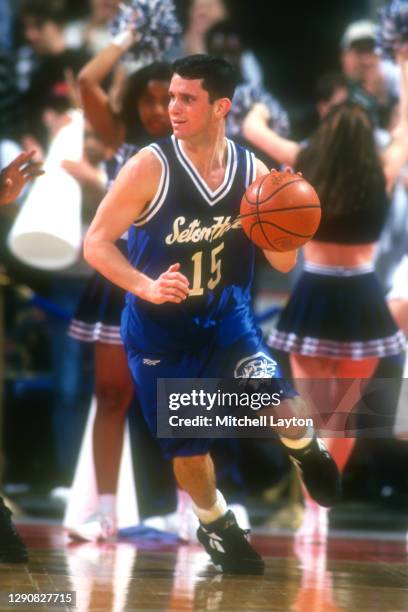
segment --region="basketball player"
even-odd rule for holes
[[[129,291],[122,319],[122,333],[130,367],[145,418],[152,432],[156,436],[156,382],[158,378],[245,377],[244,371],[258,363],[271,379],[280,375],[278,366],[262,342],[260,330],[255,325],[250,303],[254,247],[234,221],[239,213],[239,203],[248,184],[268,170],[251,153],[225,138],[225,118],[230,109],[236,81],[235,71],[225,60],[206,55],[195,55],[178,60],[173,64],[169,109],[173,136],[143,149],[126,164],[99,208],[85,240],[85,258],[112,282]],[[200,522],[197,536],[217,566],[225,573],[263,573],[263,561],[250,545],[216,486],[213,465],[209,452],[211,439],[158,439],[164,455],[172,460],[176,479],[192,498],[194,510]],[[337,469],[329,454],[310,431],[300,428],[287,429],[280,439],[299,468],[312,495],[325,505],[331,505],[338,495],[339,485]],[[289,386],[276,380],[277,389],[284,387],[281,409],[292,415],[304,414],[304,404]],[[273,267],[288,272],[296,262],[296,253],[264,252]],[[128,243],[129,261],[116,249],[115,240],[130,226]],[[217,231],[223,222],[225,231]]]
[[[0,172],[0,205],[10,204],[16,200],[27,183],[43,173],[39,164],[31,163],[34,152],[28,153],[21,153],[6,167]],[[26,547],[17,533],[11,520],[11,513],[4,503],[3,499],[0,496],[0,562],[6,563],[23,562],[27,561],[27,552]]]

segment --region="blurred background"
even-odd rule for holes
[[[70,489],[94,387],[93,347],[68,337],[67,328],[91,271],[82,260],[61,271],[45,271],[23,264],[13,256],[7,245],[7,238],[17,213],[27,196],[26,192],[18,203],[0,209],[0,362],[2,491],[31,516],[61,518],[66,499],[60,489]],[[36,0],[0,0],[0,159],[2,168],[21,150],[35,150],[37,159],[45,160],[50,140],[64,124],[65,113],[75,105],[75,78],[82,67],[109,42],[108,23],[115,13],[117,2],[106,0],[73,0],[56,2],[54,17],[43,21],[35,11]],[[317,125],[319,119],[316,109],[316,82],[323,73],[342,71],[340,42],[347,26],[356,20],[375,19],[381,1],[353,0],[270,2],[262,0],[225,0],[225,6],[238,31],[242,48],[250,50],[265,89],[273,94],[289,117],[291,137],[298,141],[307,138]],[[408,444],[399,438],[377,440],[366,439],[358,441],[345,473],[345,505],[336,520],[338,524],[367,523],[367,515],[347,510],[367,505],[378,508],[385,526],[393,529],[405,524],[408,505],[408,472],[400,467],[408,464]],[[295,494],[289,478],[289,462],[280,455],[252,449],[252,459],[243,468],[254,516],[264,520],[274,506],[284,506]],[[285,301],[300,271],[285,275],[274,273],[260,257],[256,280],[255,305],[266,334],[274,325],[274,316]],[[390,256],[396,243],[386,232],[377,270],[385,291],[390,288],[391,273],[408,248],[408,235],[399,223],[398,252]],[[81,184],[83,199],[82,220],[85,228],[102,196],[91,189],[85,171],[73,174]],[[85,136],[84,155],[89,166],[98,170],[107,153],[97,134],[91,131]],[[175,0],[177,12],[183,28],[188,29],[192,1]],[[115,96],[116,79],[111,77],[103,86]],[[211,11],[211,0],[202,0],[202,12]]]

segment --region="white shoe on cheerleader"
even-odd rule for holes
[[[302,523],[296,532],[295,536],[296,540],[300,540],[306,542],[321,544],[327,542],[328,528],[328,508],[320,506],[315,502],[305,501],[304,513]]]
[[[113,539],[117,536],[117,531],[116,520],[114,516],[99,513],[91,516],[82,523],[75,526],[66,527],[67,535],[72,539],[93,542],[107,541]]]

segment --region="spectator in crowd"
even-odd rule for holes
[[[262,84],[262,73],[252,53],[244,50],[237,26],[231,21],[226,20],[215,24],[206,34],[206,44],[209,54],[217,56],[221,56],[235,68],[240,78],[240,83],[236,89],[231,110],[227,117],[226,130],[227,136],[235,140],[244,146],[251,146],[256,156],[269,166],[276,165],[275,161],[258,148],[254,148],[252,144],[248,143],[242,131],[243,121],[255,103],[263,103],[268,109],[270,116],[269,124],[282,136],[288,136],[290,130],[289,117],[276,98],[266,90]]]
[[[223,56],[237,68],[241,75],[244,82],[254,86],[261,85],[263,81],[262,69],[254,54],[249,50],[243,48],[242,41],[237,27],[229,17],[227,8],[223,0],[190,0],[182,44],[172,48],[168,59],[175,59],[184,55],[207,52]]]
[[[345,76],[338,72],[327,72],[320,76],[317,81],[315,89],[316,109],[319,119],[324,119],[333,107],[334,106],[343,102],[346,100],[349,94],[347,80]]]
[[[83,50],[67,48],[63,33],[64,15],[64,3],[60,0],[24,0],[21,7],[20,15],[24,38],[28,46],[20,49],[17,67],[20,89],[24,91],[25,97],[26,121],[26,132],[32,135],[44,145],[46,141],[46,132],[42,126],[41,117],[45,101],[54,85],[72,78],[89,59],[89,54]]]
[[[16,85],[16,73],[12,55],[0,50],[0,139],[6,138],[16,140],[21,134],[20,125],[23,119],[22,112],[21,95]]]
[[[184,51],[186,55],[201,53],[206,53],[206,48],[205,37],[210,28],[227,17],[228,13],[224,0],[191,0],[189,4],[187,23],[184,32]]]
[[[207,32],[205,38],[206,49],[208,53],[221,56],[233,65],[239,73],[243,82],[254,87],[263,85],[263,76],[261,67],[253,52],[245,48],[242,41],[242,37],[236,24],[231,20],[225,20],[216,23]]]
[[[106,184],[107,178],[104,166],[105,159],[109,152],[101,139],[92,127],[90,123],[85,121],[83,155],[82,159],[78,162],[67,160],[63,162],[63,167],[72,177],[78,181],[82,189],[82,221],[85,227],[90,223],[100,202],[106,191]]]
[[[375,49],[376,34],[374,22],[362,20],[351,23],[346,29],[341,40],[341,61],[342,69],[348,80],[350,87],[357,87],[371,97],[376,109],[380,126],[384,128],[388,126],[393,108],[399,97],[399,88],[400,72],[398,66],[391,61],[380,58]]]
[[[379,276],[386,291],[390,290],[394,282],[394,275],[402,260],[408,251],[408,164],[401,169],[401,174],[396,183],[392,195],[392,200],[388,217],[377,248],[376,255],[376,269]],[[388,130],[383,130],[379,143],[382,149],[388,144],[395,125],[398,123],[401,110],[401,101],[394,108]]]
[[[13,24],[13,17],[10,4],[8,0],[3,0],[0,3],[0,49],[4,51],[11,51],[12,47],[13,37],[13,32],[12,28]]]
[[[86,3],[89,5],[89,14],[82,19],[74,21],[68,22],[64,28],[64,36],[67,47],[72,48],[86,48],[88,52],[92,55],[96,54],[108,45],[110,36],[107,26],[116,13],[120,0],[90,0]]]
[[[258,103],[253,104],[242,121],[242,135],[251,146],[260,150],[271,159],[282,165],[293,165],[299,150],[300,145],[287,138],[285,134],[273,127],[273,118],[271,111],[262,99]],[[319,78],[316,87],[316,111],[320,120],[324,119],[332,108],[347,99],[349,92],[345,77],[339,73],[326,73]]]
[[[30,153],[22,153],[6,167],[0,172],[0,205],[6,205],[11,203],[17,199],[25,185],[36,177],[43,173],[39,164],[32,163],[33,153]],[[26,562],[28,558],[26,547],[16,531],[11,519],[11,512],[5,504],[3,498],[0,496],[0,563],[7,563]],[[4,348],[0,346],[1,352]]]
[[[22,153],[6,167],[0,172],[0,205],[10,204],[16,200],[26,184],[44,172],[41,169],[41,164],[32,161],[35,152]]]

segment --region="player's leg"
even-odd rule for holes
[[[222,494],[216,487],[216,480],[213,462],[209,454],[194,456],[176,456],[173,460],[174,472],[179,485],[191,496],[193,503],[193,509],[200,522],[200,526],[197,532],[197,537],[208,553],[217,569],[225,573],[238,574],[262,574],[264,570],[264,562],[247,540],[245,531],[240,528],[232,511],[227,509],[227,504]]]
[[[245,531],[238,526],[234,514],[227,508],[227,504],[222,494],[216,487],[216,480],[213,463],[209,453],[211,441],[207,439],[158,438],[159,444],[165,457],[172,461],[176,479],[179,485],[192,499],[194,512],[201,523],[196,536],[208,553],[216,566],[225,573],[262,574],[264,570],[264,563],[248,542]],[[202,374],[197,365],[198,359],[193,363],[187,356],[173,354],[168,357],[161,355],[143,355],[134,350],[128,351],[129,366],[136,386],[142,412],[152,434],[157,437],[157,378],[196,378]]]
[[[174,457],[173,462],[174,473],[179,486],[188,493],[197,507],[209,512],[217,501],[216,486],[216,479],[213,461],[208,453],[204,455],[200,455],[188,457]],[[220,515],[215,514],[214,518],[219,518]]]
[[[98,511],[82,524],[70,529],[70,536],[88,540],[103,540],[115,536],[117,531],[116,524],[116,495],[123,440],[126,413],[131,401],[133,393],[133,385],[127,362],[126,355],[122,345],[97,342],[95,346],[95,377],[96,413],[93,428],[93,454],[98,493]]]

